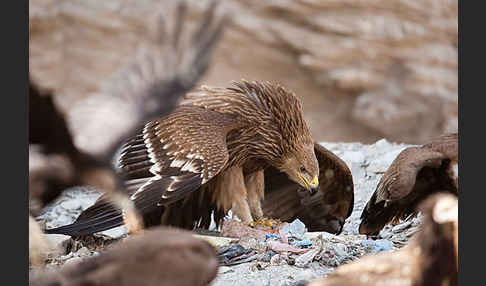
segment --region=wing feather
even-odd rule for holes
[[[378,183],[376,190],[376,202],[385,201],[392,201],[401,199],[407,196],[412,191],[415,184],[418,172],[425,167],[437,168],[441,166],[442,160],[447,159],[447,156],[441,153],[422,147],[410,147],[401,152],[393,162]]]
[[[164,118],[147,123],[141,132],[142,136],[138,135],[138,139],[130,140],[124,147],[119,163],[121,170],[121,175],[126,179],[126,183],[133,191],[134,187],[132,182],[146,178],[142,183],[137,184],[137,190],[131,194],[131,199],[135,201],[137,208],[146,210],[162,205],[168,205],[186,196],[197,189],[219,173],[225,166],[229,158],[226,142],[226,133],[240,125],[233,117],[195,106],[183,106]],[[141,150],[140,137],[144,140],[144,148]]]

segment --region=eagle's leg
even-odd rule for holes
[[[246,175],[245,178],[245,183],[247,191],[247,198],[250,210],[254,220],[259,220],[263,217],[263,213],[261,205],[264,195],[264,175],[263,170]]]
[[[233,214],[237,216],[243,223],[248,224],[253,221],[247,199],[247,191],[243,174],[243,171],[241,167],[232,167],[222,173],[218,183],[221,190],[226,190],[223,192],[218,192],[221,200],[224,201],[225,209],[231,208]]]

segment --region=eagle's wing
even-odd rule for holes
[[[443,154],[448,157],[452,161],[458,161],[458,133],[450,133],[442,135],[428,143],[422,146],[423,147]]]
[[[388,223],[409,217],[413,217],[417,213],[415,210],[416,205],[431,193],[441,191],[457,192],[451,180],[446,178],[448,176],[445,168],[448,168],[450,160],[446,155],[422,146],[423,147],[411,147],[404,150],[398,155],[380,180],[372,196],[365,206],[361,215],[361,221],[359,229],[360,233],[365,234],[377,234]]]
[[[182,1],[173,5],[164,5],[163,14],[155,18],[156,22],[149,37],[140,44],[132,61],[126,66],[104,81],[98,92],[80,101],[69,110],[68,118],[76,146],[83,151],[98,157],[106,157],[113,156],[116,150],[128,137],[132,136],[145,123],[149,120],[166,115],[175,108],[179,100],[187,92],[194,87],[197,81],[207,69],[210,61],[211,52],[220,37],[226,16],[216,15],[215,1],[205,12],[199,25],[195,31],[189,30],[185,24],[186,12],[186,7]]]
[[[132,190],[135,185],[137,190],[131,194],[131,198],[139,210],[144,210],[161,205],[166,205],[178,200],[196,190],[220,172],[226,164],[229,156],[226,144],[226,136],[229,131],[239,126],[238,121],[232,117],[194,106],[183,106],[162,120],[155,120],[146,124],[141,133],[124,146],[120,161],[121,174],[125,179]]]
[[[265,215],[286,221],[290,221],[297,218],[304,222],[310,231],[325,231],[333,233],[340,233],[345,220],[352,213],[354,202],[354,186],[350,170],[342,160],[324,147],[316,143],[314,148],[317,159],[319,163],[319,173],[320,188],[318,192],[311,196],[309,192],[305,190],[291,180],[283,173],[272,167],[265,169],[265,195],[263,203],[263,211]]]
[[[441,153],[422,147],[411,147],[402,151],[392,163],[380,180],[375,191],[377,202],[384,201],[392,201],[401,199],[408,195],[412,190],[415,184],[417,177],[417,175],[422,168],[427,167],[437,168],[441,166],[442,160],[447,159],[447,156]]]

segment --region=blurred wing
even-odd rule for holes
[[[152,27],[153,32],[148,39],[139,46],[133,61],[124,68],[110,77],[101,88],[100,93],[95,94],[80,102],[70,110],[69,119],[74,135],[74,141],[77,147],[87,153],[98,156],[104,156],[111,155],[127,137],[131,136],[147,121],[155,117],[166,115],[174,109],[179,99],[192,88],[208,68],[211,52],[220,36],[225,18],[215,15],[215,3],[211,4],[202,17],[200,25],[196,31],[189,33],[188,29],[184,29],[186,6],[179,2],[175,5],[164,5],[163,14],[156,17],[156,24]]]
[[[352,213],[354,202],[354,186],[350,170],[342,160],[324,147],[316,143],[314,148],[317,159],[319,163],[320,175],[319,173],[320,189],[316,194],[311,196],[310,193],[292,181],[283,173],[272,167],[265,169],[265,198],[263,204],[263,211],[265,215],[286,221],[290,221],[298,218],[304,222],[310,231],[325,231],[333,233],[340,233],[345,220]]]
[[[447,157],[452,161],[458,161],[458,133],[451,133],[449,134],[445,134],[435,139],[427,144],[423,145],[423,147],[443,154]]]
[[[233,118],[195,106],[185,106],[178,109],[164,119],[152,121],[146,124],[142,132],[124,146],[120,160],[121,174],[132,194],[131,199],[135,201],[138,210],[142,210],[162,204],[166,205],[176,201],[196,190],[220,172],[226,164],[229,156],[226,144],[226,133],[239,125]]]

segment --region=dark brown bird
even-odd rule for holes
[[[297,184],[286,177],[284,173],[280,172],[275,168],[268,168],[265,172],[265,198],[263,202],[263,211],[265,216],[270,217],[278,218],[284,221],[292,221],[297,218],[301,220],[306,226],[309,231],[324,231],[337,234],[341,233],[346,218],[350,216],[353,210],[354,202],[354,187],[351,173],[344,161],[322,146],[316,143],[314,149],[319,165],[319,176],[320,186],[318,192],[312,195]]]
[[[375,191],[362,212],[359,230],[360,234],[375,235],[387,224],[410,218],[416,215],[416,206],[425,198],[434,192],[445,191],[458,195],[457,175],[458,153],[458,133],[444,135],[420,147],[411,147],[402,151],[392,163],[379,182]]]
[[[166,228],[158,228],[143,232],[118,243],[98,256],[87,259],[75,264],[67,265],[56,271],[48,272],[32,273],[29,278],[31,286],[38,286],[57,285],[61,286],[90,285],[117,285],[121,286],[128,285],[153,286],[164,285],[184,286],[189,285],[199,286],[207,285],[216,277],[218,266],[218,260],[215,249],[206,241],[193,237],[190,232]]]
[[[243,222],[248,223],[263,217],[261,203],[264,193],[264,170],[272,166],[286,174],[288,178],[309,191],[319,188],[319,166],[314,150],[314,144],[307,125],[303,118],[301,102],[293,93],[275,83],[242,81],[234,83],[234,87],[226,88],[213,88],[203,86],[199,91],[188,94],[178,109],[167,117],[147,123],[141,132],[127,143],[123,149],[120,160],[121,172],[126,181],[127,188],[136,207],[143,215],[160,212],[162,208],[180,200],[198,190],[202,193],[208,193],[207,201],[214,205],[217,211],[225,214],[231,209]],[[84,212],[74,224],[49,231],[74,235],[83,235],[121,225],[120,214],[115,212],[105,201],[101,200]]]
[[[309,286],[354,285],[411,285],[415,286],[430,285],[458,285],[458,251],[457,247],[458,229],[458,204],[456,196],[448,194],[435,194],[423,201],[420,206],[420,210],[424,215],[424,220],[420,231],[414,235],[408,245],[397,251],[388,251],[373,255],[368,255],[356,261],[339,267],[327,277],[310,283]]]

